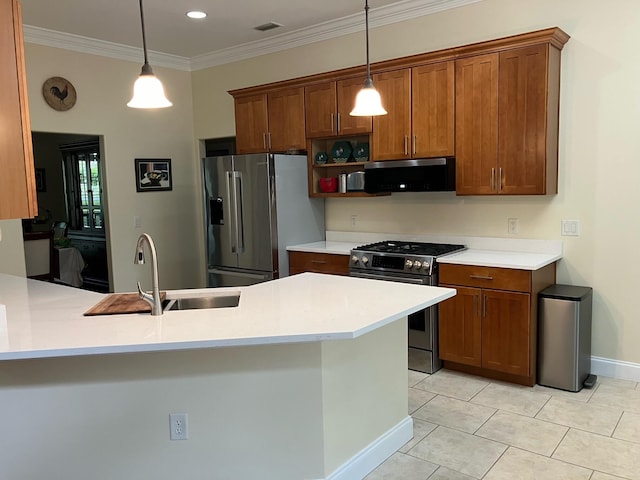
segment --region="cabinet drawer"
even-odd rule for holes
[[[289,252],[289,262],[290,274],[305,272],[326,273],[342,275],[349,275],[349,255],[328,254],[303,252]]]
[[[531,292],[531,272],[527,270],[465,265],[444,264],[440,264],[439,283],[501,290],[527,292]]]

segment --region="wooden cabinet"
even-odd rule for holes
[[[289,275],[306,272],[324,273],[349,276],[349,255],[330,254],[292,251],[289,251]]]
[[[17,0],[0,0],[0,86],[0,126],[0,172],[0,219],[30,218],[37,215],[37,202],[30,122],[26,83],[26,74],[24,53],[21,8]]]
[[[537,326],[537,296],[540,291],[555,282],[555,264],[533,271],[488,267],[442,264],[440,270],[440,285],[457,289],[457,296],[440,303],[439,322],[440,357],[447,367],[532,386],[536,380]]]
[[[380,93],[388,115],[374,118],[373,145],[373,160],[386,160],[453,156],[455,152],[455,139],[454,110],[455,90],[454,61],[448,61],[419,66],[412,68],[383,73],[374,76],[374,84]]]
[[[349,114],[353,107],[355,97],[363,85],[364,79],[359,77],[305,86],[305,100],[306,138],[317,138],[348,135],[353,135],[372,132],[372,117],[353,117]]]
[[[548,42],[484,55],[478,55],[456,61],[456,131],[457,193],[463,195],[506,194],[540,194],[557,193],[557,154],[560,50]]]
[[[306,145],[305,128],[304,87],[282,89],[267,93],[238,97],[235,100],[236,136],[237,150],[239,154],[270,152],[285,152],[289,150],[304,150]]]

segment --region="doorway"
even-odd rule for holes
[[[104,205],[103,159],[99,135],[92,135],[33,132],[32,137],[37,183],[38,217],[22,221],[25,232],[54,229],[54,278],[80,288],[101,292],[110,292],[108,251]],[[76,269],[70,277],[65,277],[69,268]],[[74,259],[70,264],[65,258]],[[64,279],[73,278],[73,282]]]

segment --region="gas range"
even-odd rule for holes
[[[367,272],[381,274],[407,275],[408,278],[425,277],[434,275],[438,272],[436,259],[441,256],[461,251],[467,248],[463,245],[398,241],[384,241],[357,247],[351,250],[350,267],[350,272]]]

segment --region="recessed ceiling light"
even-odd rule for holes
[[[196,19],[201,19],[206,17],[207,15],[208,14],[202,11],[197,11],[193,10],[195,11],[190,11],[186,12],[186,14],[189,18]]]

